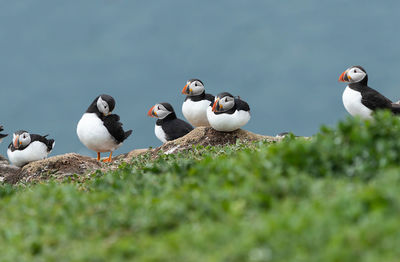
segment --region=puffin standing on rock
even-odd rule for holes
[[[158,118],[155,125],[155,133],[156,137],[164,143],[168,141],[174,140],[183,136],[193,130],[192,126],[186,122],[182,120],[177,118],[173,108],[169,103],[160,103],[153,106],[148,112],[148,116]]]
[[[112,153],[122,145],[123,141],[131,135],[132,130],[127,131],[125,132],[122,127],[119,116],[115,114],[111,114],[115,106],[115,102],[114,98],[105,94],[103,94],[95,98],[78,123],[77,128],[77,134],[81,142],[88,148],[97,152],[97,160],[100,161],[100,152],[110,152],[109,157],[102,162],[111,162],[112,158]]]
[[[184,94],[187,96],[182,106],[182,112],[184,116],[189,122],[191,124],[196,127],[203,126],[210,126],[207,118],[207,109],[211,104],[214,100],[214,96],[210,94],[205,93],[204,85],[202,81],[198,79],[190,79],[182,90],[182,94]]]
[[[217,95],[213,104],[212,109],[210,106],[207,110],[207,117],[210,124],[212,128],[218,131],[229,132],[234,131],[240,128],[246,124],[250,119],[250,108],[248,104],[244,101],[239,98],[240,97],[236,98],[228,92],[224,92]]]
[[[13,140],[10,144],[7,151],[8,158],[13,165],[20,167],[28,163],[46,158],[53,148],[55,144],[55,140],[46,138],[48,135],[43,136],[35,134],[29,134],[27,131],[21,130],[13,133]]]
[[[400,105],[392,102],[392,101],[381,94],[377,91],[373,89],[368,86],[368,76],[364,68],[360,66],[352,66],[342,73],[339,78],[339,82],[345,82],[349,83],[345,90],[344,90],[342,98],[344,106],[349,113],[353,116],[358,116],[364,119],[371,119],[373,112],[379,109],[386,109],[390,110],[395,114],[400,114]]]

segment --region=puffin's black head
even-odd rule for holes
[[[169,115],[174,114],[175,116],[175,113],[173,107],[168,103],[161,103],[154,105],[148,112],[148,116],[153,117],[155,117],[159,119],[163,119]]]
[[[30,135],[27,131],[23,130],[18,130],[20,131],[16,131],[13,135],[13,142],[14,148],[19,149],[17,148],[24,147],[25,147],[29,145],[31,141],[31,139]]]
[[[227,111],[232,108],[235,104],[235,98],[231,94],[227,92],[225,92],[218,94],[215,98],[214,105],[213,103],[212,110],[214,112],[223,112]]]
[[[352,66],[346,70],[340,75],[339,80],[340,82],[357,83],[362,82],[366,84],[367,84],[368,80],[368,76],[365,69],[363,67],[359,66]]]
[[[89,107],[86,112],[89,113],[96,113],[99,115],[107,116],[108,115],[112,112],[115,107],[115,102],[114,98],[109,95],[103,94],[99,96],[95,98],[95,99]]]
[[[188,80],[186,85],[185,86],[182,91],[182,94],[189,95],[187,96],[192,96],[199,95],[205,92],[205,90],[204,85],[202,81],[198,79],[191,79],[189,80]]]

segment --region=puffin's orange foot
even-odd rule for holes
[[[97,152],[97,161],[100,161],[100,152]]]
[[[108,162],[108,163],[112,162],[112,153],[111,151],[109,157],[103,160],[101,161],[105,163]]]

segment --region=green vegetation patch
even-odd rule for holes
[[[375,120],[365,122],[358,119],[347,119],[333,128],[322,127],[320,132],[311,139],[288,137],[282,142],[274,144],[263,142],[222,147],[195,147],[190,151],[174,155],[163,155],[152,161],[148,155],[139,157],[115,171],[106,173],[95,172],[89,180],[77,182],[65,181],[61,183],[53,181],[35,185],[0,186],[0,261],[293,261],[397,261],[400,256],[400,190],[400,120],[383,111],[377,115]]]

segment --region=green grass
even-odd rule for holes
[[[322,127],[320,132],[310,140],[289,138],[280,143],[270,144],[262,142],[249,145],[239,143],[233,146],[206,148],[197,147],[190,151],[176,155],[161,156],[155,161],[144,155],[121,167],[116,171],[107,173],[95,172],[89,180],[56,182],[51,181],[35,185],[0,185],[0,261],[253,261],[398,261],[400,256],[400,193],[400,120],[384,112],[378,114],[374,121],[364,122],[357,119],[347,119],[333,128]]]

